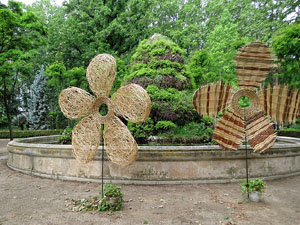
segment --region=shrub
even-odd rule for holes
[[[59,137],[58,140],[60,144],[71,144],[72,136],[72,128],[67,127],[62,133],[62,136]]]
[[[120,210],[123,204],[123,193],[121,192],[121,188],[122,187],[111,184],[105,184],[104,193],[104,197],[99,201],[98,208],[99,211],[103,211],[110,210],[115,211]]]
[[[193,93],[192,89],[193,85],[193,77],[189,77],[186,71],[184,63],[184,51],[175,43],[170,40],[166,37],[155,33],[151,38],[145,40],[140,43],[131,59],[131,72],[124,77],[124,84],[133,83],[141,85],[148,93],[151,99],[151,110],[150,117],[153,124],[145,129],[138,125],[129,126],[134,130],[134,136],[137,138],[141,138],[145,139],[151,135],[155,135],[161,132],[170,131],[176,128],[175,126],[182,126],[188,122],[194,121],[195,117],[199,117],[195,111],[192,104],[192,97]],[[169,121],[169,123],[159,123],[159,121]]]
[[[163,132],[170,131],[174,132],[175,128],[177,128],[177,125],[170,121],[158,121],[155,126],[155,129],[160,132]]]
[[[153,122],[151,118],[149,117],[145,122],[141,123],[134,123],[128,122],[128,128],[136,140],[139,142],[145,143],[146,142],[148,137],[152,134],[155,128]]]
[[[277,133],[278,136],[284,136],[291,137],[300,138],[300,131],[299,129],[287,128],[286,129],[278,130]]]
[[[266,186],[266,184],[263,180],[258,178],[258,179],[253,180],[249,180],[249,184],[247,186],[246,180],[245,182],[241,184],[241,188],[242,194],[251,193],[256,191],[260,193],[261,194],[264,190]]]
[[[58,130],[14,130],[13,133],[13,137],[16,138],[23,138],[39,136],[60,135],[58,134],[60,134],[64,131],[60,129],[56,129]],[[0,138],[9,138],[9,131],[7,130],[0,130]]]

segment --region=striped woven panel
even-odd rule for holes
[[[274,57],[267,46],[260,42],[252,42],[247,45],[239,49],[239,52],[236,57],[236,70],[238,82],[239,87],[242,88],[255,89],[259,87],[262,82],[266,78],[270,71],[274,66]]]
[[[232,90],[231,86],[220,81],[214,83],[203,86],[196,90],[193,97],[193,104],[197,112],[201,115],[206,115],[215,116],[220,112],[225,110],[230,102],[232,95]]]
[[[279,123],[295,123],[300,116],[300,90],[293,90],[284,85],[279,85],[273,86],[269,86],[260,90],[259,95],[260,100],[260,104],[265,112],[271,117],[274,122]]]
[[[274,130],[273,125],[269,119],[265,114],[265,112],[261,111],[247,120],[246,123],[246,131],[247,139],[249,143],[254,150],[254,152],[258,152],[261,153],[266,151],[273,146],[274,143],[276,139],[276,133],[274,133]]]
[[[213,137],[216,142],[226,150],[237,150],[238,146],[243,142],[245,132],[244,131],[244,123],[243,119],[231,111],[227,111],[218,122],[216,128],[215,128]]]

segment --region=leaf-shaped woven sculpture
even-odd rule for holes
[[[130,84],[122,87],[112,96],[112,100],[109,99],[109,94],[113,84],[116,74],[116,62],[113,56],[106,54],[100,54],[93,58],[87,69],[87,79],[91,90],[95,93],[96,97],[81,89],[76,87],[71,87],[64,90],[60,93],[59,100],[59,105],[64,115],[70,119],[77,119],[85,116],[74,128],[72,134],[72,147],[75,158],[81,162],[86,163],[92,160],[95,155],[100,144],[101,130],[101,124],[105,124],[103,134],[105,148],[109,159],[118,165],[125,166],[132,164],[136,160],[138,150],[136,142],[126,126],[117,116],[121,116],[129,121],[136,123],[145,121],[149,115],[151,106],[151,100],[147,93],[141,86],[134,84]],[[105,116],[100,115],[99,109],[102,104],[107,105],[108,111]]]
[[[240,49],[236,57],[236,68],[239,90],[235,91],[232,87],[219,81],[215,83],[200,87],[194,94],[193,101],[194,106],[198,114],[216,116],[220,112],[227,110],[218,122],[214,132],[214,140],[221,146],[226,149],[233,150],[237,150],[239,143],[241,145],[246,133],[249,143],[255,152],[265,152],[272,146],[276,138],[272,124],[269,118],[270,117],[277,122],[285,122],[290,123],[295,121],[299,116],[300,109],[300,96],[298,91],[290,89],[286,86],[270,86],[262,90],[257,94],[257,90],[268,74],[274,66],[274,57],[266,45],[260,42],[252,42]],[[252,101],[249,107],[243,108],[239,105],[239,98],[246,96]]]

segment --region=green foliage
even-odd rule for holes
[[[121,191],[121,187],[113,184],[105,184],[104,191],[104,196],[107,197],[123,197],[123,193]]]
[[[176,136],[177,135],[184,136],[201,136],[206,138],[210,138],[211,134],[212,136],[213,131],[207,124],[203,123],[190,122],[182,127],[178,127],[175,131]]]
[[[206,83],[208,83],[212,82],[211,78],[213,78],[213,74],[210,71],[212,60],[210,54],[207,50],[203,49],[204,50],[197,51],[192,57],[190,62],[187,66],[187,72],[194,78],[195,82],[195,88],[197,88]]]
[[[155,130],[161,133],[164,132],[170,132],[170,131],[172,132],[173,130],[173,133],[175,128],[176,130],[177,126],[177,125],[170,121],[158,121],[155,126]]]
[[[284,128],[286,129],[277,130],[277,135],[280,136],[284,136],[291,137],[300,138],[300,129],[298,128]]]
[[[117,71],[116,78],[115,78],[111,92],[111,94],[112,94],[118,90],[122,85],[123,80],[125,76],[129,73],[128,68],[126,64],[123,60],[118,57],[116,57]]]
[[[300,64],[300,23],[295,23],[285,27],[281,30],[273,37],[273,41],[272,45],[276,55],[278,58],[280,65],[279,72],[273,76],[278,77],[278,82],[281,83],[287,84],[293,87],[300,88],[300,70],[299,72]]]
[[[11,130],[11,117],[17,106],[17,96],[28,78],[29,77],[33,67],[31,60],[36,53],[36,48],[42,44],[39,37],[45,34],[45,28],[44,26],[34,13],[24,10],[19,2],[9,1],[8,6],[0,9],[0,80],[1,78],[0,87],[0,103],[5,110],[10,130]],[[11,139],[13,138],[11,134]]]
[[[0,116],[0,128],[6,128],[8,126],[8,122],[7,117],[3,116]]]
[[[46,79],[44,75],[44,67],[42,66],[40,70],[36,75],[33,83],[30,87],[30,94],[28,102],[28,118],[27,118],[29,126],[29,129],[35,130],[39,130],[46,129],[47,125],[46,118],[49,110],[48,105],[48,101],[49,99],[47,93],[47,84]]]
[[[56,116],[55,121],[55,128],[58,129],[64,129],[67,125],[67,120],[64,116],[61,111],[57,111],[59,112],[55,113]]]
[[[59,129],[55,130],[15,130],[13,131],[14,137],[15,138],[25,138],[29,137],[42,136],[57,135],[61,134],[63,130]],[[9,138],[9,131],[7,130],[0,130],[0,138]]]
[[[63,135],[58,138],[58,142],[61,144],[71,144],[72,138],[72,128],[67,127],[67,128],[64,129],[62,133],[62,134]]]
[[[128,122],[128,128],[133,136],[134,136],[134,138],[140,141],[145,142],[150,135],[152,135],[155,129],[155,127],[152,119],[149,117],[145,122],[141,123],[134,123]]]
[[[123,204],[123,194],[121,191],[121,187],[113,184],[105,184],[104,193],[104,198],[102,198],[98,205],[98,210],[101,211],[105,211],[109,210],[116,211],[120,210]]]
[[[243,97],[239,98],[238,102],[241,107],[244,108],[250,106],[251,103],[249,97],[245,96],[241,96]]]
[[[193,122],[188,123],[183,126],[177,126],[174,130],[170,132],[170,131],[159,134],[157,135],[164,138],[167,138],[168,143],[181,144],[198,144],[211,143],[212,141],[212,137],[213,131],[212,127],[214,122],[212,122],[210,118],[209,120],[207,116],[207,123],[203,122],[199,123]]]
[[[258,179],[253,180],[249,180],[249,182],[248,186],[246,180],[245,182],[241,184],[241,188],[242,194],[251,193],[256,191],[261,194],[264,190],[266,186],[266,184],[263,180],[258,178]]]

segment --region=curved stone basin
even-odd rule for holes
[[[137,160],[133,165],[126,167],[120,167],[112,163],[105,157],[104,168],[104,178],[106,182],[118,183],[141,184],[205,183],[217,183],[238,181],[245,178],[245,146],[240,146],[239,151],[225,151],[216,145],[209,146],[139,146],[139,152]],[[8,166],[13,169],[24,173],[48,178],[69,180],[101,182],[101,151],[99,150],[94,160],[87,164],[81,164],[75,160],[72,154],[71,145],[45,144],[55,142],[57,136],[49,136],[47,137],[38,137],[15,140],[8,143]],[[254,178],[261,177],[267,179],[273,179],[300,174],[300,139],[285,137],[278,137],[278,142],[271,148],[269,152],[262,154],[254,153],[248,150],[249,177]]]

